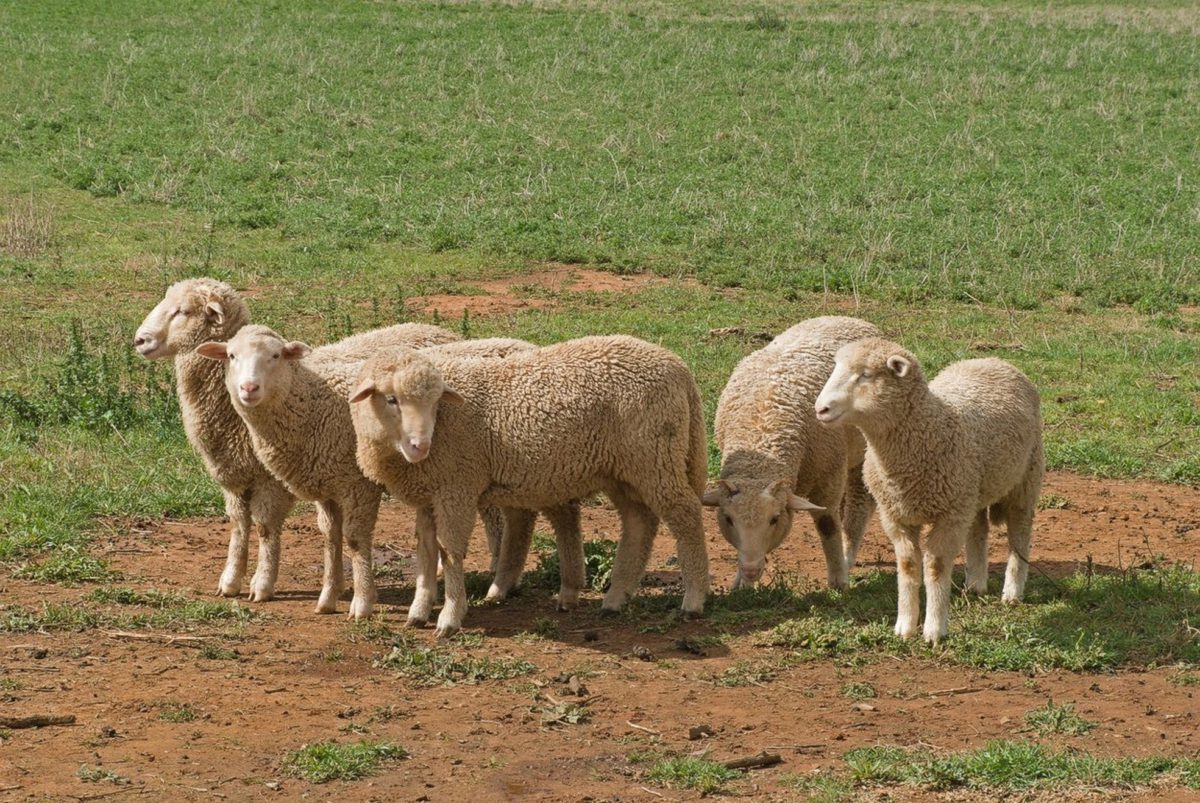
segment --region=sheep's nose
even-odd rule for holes
[[[828,405],[818,406],[816,412],[818,416],[823,416],[827,415],[830,411],[830,407]]]
[[[241,391],[247,394],[252,394],[256,392],[260,389],[260,384],[253,382],[245,382],[240,385]]]
[[[425,454],[429,449],[429,443],[425,441],[416,439],[412,439],[410,442],[410,446],[413,451],[418,454]]]
[[[146,343],[146,338],[140,334],[135,336],[133,343],[134,347],[140,347]]]

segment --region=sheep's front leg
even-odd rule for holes
[[[281,484],[275,481],[270,481],[254,490],[251,500],[252,515],[259,527],[259,545],[257,566],[250,584],[249,600],[255,602],[265,602],[273,597],[278,576],[281,548],[281,535],[284,522],[294,503],[294,499]]]
[[[371,615],[376,598],[376,589],[373,575],[372,552],[373,532],[377,516],[381,493],[376,485],[356,489],[344,507],[344,532],[347,546],[350,552],[353,576],[354,593],[349,610],[349,619],[365,619]]]
[[[885,531],[892,542],[896,556],[898,591],[898,610],[894,633],[906,639],[916,634],[920,617],[921,556],[920,535],[920,527],[897,524],[881,512],[881,522]]]
[[[324,571],[322,587],[316,608],[317,613],[336,613],[337,601],[343,591],[342,539],[342,513],[334,502],[316,502],[318,527],[324,536]]]
[[[843,518],[843,549],[845,563],[848,571],[854,567],[868,521],[875,506],[874,500],[865,486],[862,476],[862,469],[860,465],[849,472],[842,508]]]
[[[467,606],[467,598],[465,586],[464,562],[476,513],[475,502],[456,499],[438,501],[434,506],[437,540],[442,553],[443,573],[445,588],[445,602],[439,616],[435,635],[440,638],[446,638],[458,632],[461,628]]]
[[[416,509],[417,558],[415,592],[407,619],[407,627],[422,627],[428,622],[437,598],[438,543],[432,508],[424,507]]]
[[[219,579],[217,594],[226,597],[236,597],[240,592],[248,559],[248,535],[252,527],[251,510],[247,493],[239,495],[224,490],[225,509],[232,525],[228,549],[226,565]]]
[[[488,601],[499,601],[505,599],[516,585],[523,571],[528,553],[536,514],[534,511],[517,508],[503,508],[504,526],[500,553],[493,582],[486,595]]]
[[[560,611],[572,610],[578,603],[580,594],[586,581],[585,559],[580,521],[580,507],[578,501],[573,501],[542,511],[550,522],[556,537],[560,575],[560,589],[557,606]]]
[[[988,567],[987,549],[988,545],[988,509],[983,507],[976,515],[970,527],[966,542],[966,589],[968,593],[983,595],[987,593]]]
[[[840,515],[830,508],[823,512],[812,512],[812,518],[821,540],[827,568],[827,583],[830,588],[843,589],[848,586],[848,572],[844,544],[843,530]]]
[[[923,637],[926,642],[935,644],[948,635],[948,623],[952,582],[952,571],[955,558],[962,550],[967,530],[971,525],[972,518],[956,519],[936,521],[928,533],[923,557],[926,592],[926,612]]]
[[[658,517],[645,505],[616,492],[610,492],[609,496],[618,509],[622,525],[622,531],[617,547],[612,570],[611,584],[602,601],[601,610],[610,613],[620,611],[636,591],[644,574],[658,526]]]

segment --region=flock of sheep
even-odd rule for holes
[[[504,599],[524,570],[536,513],[545,515],[555,532],[561,565],[560,609],[576,605],[585,578],[578,500],[603,491],[619,511],[622,530],[603,610],[618,611],[639,586],[660,520],[677,538],[685,615],[701,615],[710,584],[701,506],[716,507],[721,534],[739,551],[735,586],[755,583],[799,510],[811,514],[821,539],[831,587],[844,587],[873,508],[896,549],[899,591],[897,635],[916,634],[923,572],[928,597],[923,637],[933,643],[947,635],[951,567],[965,545],[968,592],[986,592],[988,522],[1006,522],[1010,553],[1002,596],[1011,603],[1020,600],[1026,578],[1032,519],[1044,473],[1038,391],[1020,371],[998,358],[957,362],[927,382],[915,357],[861,319],[822,316],[793,326],[737,366],[720,399],[714,426],[723,462],[718,480],[708,484],[703,408],[695,380],[683,360],[661,347],[627,336],[586,337],[544,347],[506,338],[465,340],[440,327],[408,323],[374,330],[314,349],[250,322],[247,306],[231,286],[211,279],[191,279],[172,285],[138,330],[133,345],[146,359],[174,358],[185,431],[223,493],[233,528],[218,593],[240,595],[246,570],[250,531],[258,525],[259,555],[248,593],[251,601],[271,600],[277,578],[282,524],[297,498],[314,502],[325,543],[324,577],[316,611],[334,612],[343,589],[342,544],[350,553],[354,586],[350,617],[370,617],[376,597],[370,546],[383,490],[416,509],[417,573],[409,625],[427,624],[436,602],[439,557],[446,590],[435,633],[446,637],[461,628],[467,605],[463,565],[477,513],[485,523],[495,573],[488,599]]]

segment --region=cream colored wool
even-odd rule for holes
[[[247,306],[231,286],[213,279],[197,278],[174,283],[138,329],[134,346],[149,359],[174,358],[178,397],[186,436],[210,475],[223,489],[226,513],[232,524],[226,565],[218,582],[218,594],[235,597],[240,593],[248,560],[248,536],[254,524],[258,524],[259,548],[256,571],[250,583],[249,600],[260,602],[273,598],[280,555],[280,536],[284,520],[294,504],[294,498],[255,456],[247,429],[228,399],[222,365],[195,354],[195,348],[208,340],[225,341],[250,322]]]
[[[544,509],[600,491],[607,493],[621,513],[623,532],[604,609],[618,610],[637,589],[661,517],[676,535],[684,583],[683,610],[691,615],[701,613],[709,581],[700,506],[706,473],[705,431],[699,393],[688,367],[670,351],[627,336],[582,338],[497,360],[448,359],[428,351],[370,360],[359,376],[358,403],[352,404],[360,465],[368,476],[391,483],[393,492],[415,506],[430,511],[445,569],[446,603],[438,620],[438,635],[447,636],[460,628],[466,605],[462,566],[476,506],[483,504],[522,509]],[[398,450],[397,440],[407,435],[393,409],[406,402],[427,405],[436,419],[429,456],[411,464]],[[426,597],[414,601],[413,615],[427,614],[433,602]],[[502,563],[496,572],[498,585],[516,568]],[[444,391],[430,396],[431,377],[436,377]]]
[[[719,478],[705,493],[704,504],[717,507],[718,524],[724,537],[738,550],[739,562],[733,588],[757,581],[769,555],[791,531],[793,512],[808,509],[819,534],[826,560],[828,584],[836,588],[847,587],[849,567],[853,565],[872,506],[869,494],[862,492],[861,468],[865,445],[855,428],[832,430],[817,422],[813,403],[833,368],[835,351],[845,343],[881,334],[874,325],[852,317],[828,316],[806,320],[784,331],[765,347],[745,357],[734,370],[720,398],[715,417],[715,440],[723,456]]]
[[[205,344],[198,350],[209,358],[229,356],[225,377],[227,396],[249,430],[255,455],[296,497],[317,503],[318,524],[325,537],[325,570],[317,612],[334,612],[342,589],[342,538],[351,553],[355,593],[349,610],[352,618],[369,617],[376,597],[371,562],[371,542],[382,488],[362,475],[355,460],[355,441],[347,397],[357,370],[363,360],[380,349],[400,345],[419,347],[457,340],[457,335],[435,326],[402,324],[357,335],[312,351],[302,343],[290,343],[265,326],[245,326],[226,344]],[[255,377],[261,384],[262,401],[250,407],[238,395],[245,367],[257,360],[265,367]]]
[[[879,338],[846,345],[836,355],[836,367],[817,402],[818,418],[859,427],[868,442],[863,477],[878,505],[883,526],[895,546],[898,571],[899,597],[896,633],[906,637],[917,632],[921,578],[917,566],[923,566],[927,598],[924,639],[935,643],[948,633],[950,578],[954,560],[965,544],[967,549],[967,591],[986,593],[988,519],[1007,522],[1009,550],[1003,597],[1008,603],[1020,601],[1026,579],[1032,523],[1044,469],[1040,404],[1036,388],[1020,370],[1000,359],[974,359],[951,364],[927,384],[915,357],[901,346]]]

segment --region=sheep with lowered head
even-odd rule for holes
[[[755,583],[761,575],[769,553],[781,543],[791,529],[794,511],[810,512],[825,552],[829,586],[845,588],[870,511],[870,496],[864,493],[846,494],[847,482],[860,487],[864,445],[861,435],[853,427],[834,431],[819,424],[813,411],[814,402],[833,366],[833,354],[845,343],[881,334],[873,324],[850,317],[826,316],[803,321],[780,334],[765,347],[745,357],[734,370],[720,398],[715,417],[715,438],[723,459],[719,478],[705,490],[704,505],[716,507],[721,534],[738,550],[738,569],[733,588]]]
[[[257,460],[245,425],[233,407],[226,390],[222,366],[195,353],[198,346],[208,341],[229,339],[250,321],[247,305],[231,286],[213,279],[197,278],[174,283],[138,328],[133,347],[146,359],[174,359],[178,396],[185,433],[210,474],[223,490],[226,513],[232,524],[226,564],[218,583],[217,594],[234,597],[240,593],[248,559],[248,538],[254,524],[258,525],[259,546],[256,570],[250,583],[249,600],[259,602],[272,599],[277,578],[283,522],[294,504],[294,496]]]
[[[927,595],[923,639],[934,644],[947,635],[952,566],[965,541],[967,553],[967,591],[986,593],[988,520],[1007,523],[1009,554],[1003,592],[1005,602],[1019,602],[1026,580],[1032,525],[1044,469],[1039,395],[1030,380],[1011,364],[995,358],[966,360],[949,365],[927,384],[916,358],[900,345],[881,339],[867,339],[843,346],[835,356],[835,366],[815,404],[817,418],[825,423],[856,426],[868,442],[863,474],[896,552],[899,594],[896,633],[906,638],[916,633],[919,616],[922,565]]]
[[[314,350],[304,343],[286,340],[264,325],[243,326],[227,343],[207,342],[195,349],[201,356],[226,363],[225,384],[229,400],[249,431],[255,455],[296,497],[317,503],[318,525],[325,537],[325,572],[317,612],[334,613],[342,588],[342,537],[351,553],[354,593],[349,612],[352,619],[370,616],[375,599],[371,544],[382,488],[362,475],[355,461],[355,440],[347,397],[361,361],[382,348],[398,345],[419,347],[457,340],[456,335],[438,327],[416,324],[404,324],[366,332]]]
[[[367,361],[351,397],[360,464],[368,475],[391,482],[404,501],[432,514],[424,526],[434,528],[445,566],[446,602],[438,619],[437,634],[444,637],[460,629],[466,606],[463,565],[475,509],[482,504],[521,509],[544,509],[603,490],[619,509],[623,527],[610,586],[602,606],[617,611],[635,591],[643,573],[660,519],[665,520],[676,536],[684,584],[683,611],[700,614],[709,584],[700,502],[706,475],[705,431],[699,393],[689,368],[671,351],[627,336],[584,337],[498,360],[448,359],[424,352],[401,353]],[[496,582],[511,569],[502,559]]]

